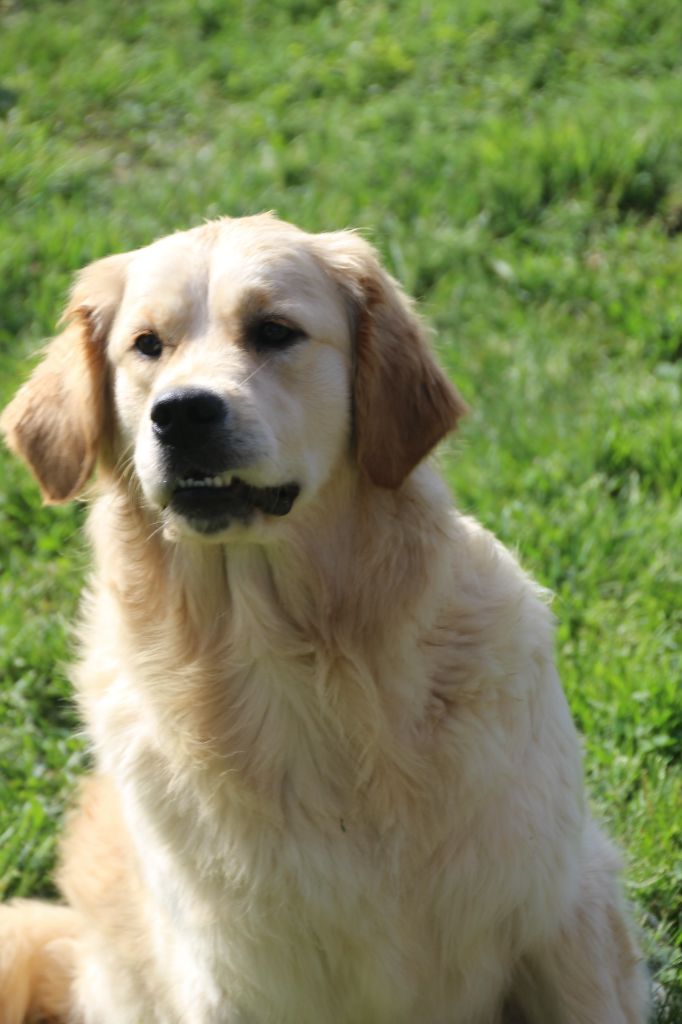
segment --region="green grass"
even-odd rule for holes
[[[105,0],[0,0],[0,401],[8,398],[25,369],[27,357],[52,330],[73,270],[90,260],[221,213],[240,214],[271,208],[311,230],[362,226],[435,325],[442,356],[473,410],[444,461],[459,503],[497,532],[542,582],[555,589],[560,664],[573,711],[586,738],[586,769],[592,802],[626,852],[629,886],[665,998],[657,1024],[682,1021],[682,713],[680,699],[682,612],[682,63],[682,6],[669,0],[543,0],[400,0],[168,1],[134,5]],[[0,894],[49,893],[58,818],[86,758],[72,711],[64,666],[70,656],[69,633],[86,558],[78,533],[83,511],[76,507],[42,510],[29,477],[3,454],[0,523]]]

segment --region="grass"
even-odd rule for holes
[[[682,6],[661,0],[567,0],[371,1],[266,0],[158,0],[134,6],[107,0],[0,0],[0,401],[8,398],[25,370],[27,357],[52,330],[72,273],[89,260],[222,213],[239,214],[270,208],[312,230],[362,226],[437,328],[440,354],[473,408],[467,424],[442,459],[459,501],[518,550],[526,566],[556,593],[559,659],[572,708],[586,739],[586,770],[591,800],[626,853],[629,887],[662,991],[656,1024],[682,1020],[682,713],[679,697],[682,625],[682,289],[682,64]],[[78,737],[64,666],[71,655],[69,633],[86,558],[79,536],[80,507],[43,510],[28,475],[2,454],[0,514],[0,894],[48,893],[58,819],[87,756]]]

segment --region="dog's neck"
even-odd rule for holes
[[[112,481],[93,511],[90,534],[95,552],[97,573],[114,586],[124,614],[132,616],[137,631],[141,615],[153,625],[173,613],[196,631],[199,646],[214,643],[228,631],[238,633],[263,650],[273,643],[267,628],[278,615],[310,642],[362,646],[368,634],[375,648],[389,612],[392,622],[413,603],[423,604],[423,590],[433,579],[444,532],[451,533],[450,498],[443,482],[428,466],[422,464],[398,491],[377,488],[353,471],[338,472],[315,500],[309,503],[271,543],[213,543],[181,536],[168,540],[160,524],[131,493],[129,482]],[[106,530],[98,526],[102,517],[106,520]],[[193,652],[194,643],[182,649]]]
[[[436,555],[443,531],[450,531],[449,498],[442,482],[424,466],[418,479],[393,492],[376,488],[355,476],[337,477],[315,503],[302,510],[274,544],[213,544],[167,540],[126,488],[111,488],[93,512],[91,533],[96,547],[97,574],[108,594],[115,593],[127,643],[124,670],[134,675],[158,714],[174,718],[176,734],[201,757],[213,750],[237,776],[281,792],[284,780],[314,752],[326,751],[327,763],[299,773],[302,779],[327,774],[325,801],[354,758],[354,773],[377,779],[377,761],[387,758],[403,792],[409,764],[395,765],[397,733],[410,727],[411,706],[416,717],[426,696],[415,693],[414,679],[402,683],[411,650],[432,623],[416,621],[414,608],[434,609],[450,570]],[[359,735],[360,722],[373,722],[374,736]],[[106,529],[97,529],[100,515],[107,519]],[[107,546],[99,549],[98,537],[107,537]]]

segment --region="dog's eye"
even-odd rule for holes
[[[156,359],[161,355],[163,348],[162,342],[156,334],[152,332],[145,332],[137,337],[134,343],[134,347],[139,353],[148,358]]]
[[[298,340],[302,337],[303,332],[298,328],[285,322],[273,319],[265,319],[253,325],[251,332],[251,339],[257,348],[284,348]]]

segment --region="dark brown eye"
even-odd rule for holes
[[[134,348],[141,354],[147,358],[156,359],[161,355],[163,348],[162,342],[156,334],[152,332],[145,332],[137,337],[134,344]]]
[[[253,342],[257,348],[268,349],[285,348],[302,337],[303,333],[300,329],[282,321],[271,319],[266,319],[254,324],[250,333]]]

